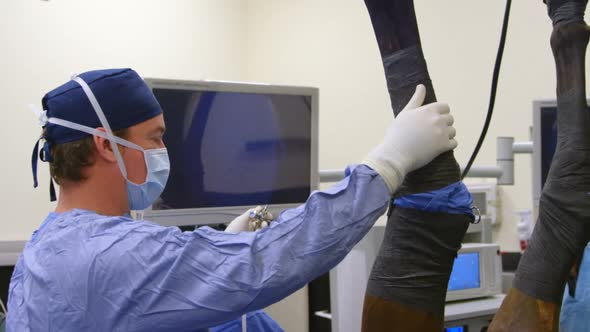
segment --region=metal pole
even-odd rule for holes
[[[510,137],[497,137],[497,166],[492,166],[472,167],[466,176],[472,178],[494,178],[498,179],[498,185],[514,185],[514,154],[533,154],[533,142],[514,142],[514,138]],[[342,180],[345,175],[344,169],[328,169],[319,171],[320,178],[320,182],[336,182]]]
[[[472,167],[468,173],[467,173],[466,177],[475,178],[500,178],[502,175],[502,171],[498,166],[494,166],[488,167],[485,166],[481,167]],[[463,171],[464,168],[460,169]]]
[[[475,178],[498,178],[502,177],[502,169],[497,166],[483,166],[479,167],[476,166],[472,167],[466,177]],[[343,170],[331,169],[326,170],[322,170],[319,172],[320,176],[320,182],[324,183],[337,182],[343,179],[345,175]]]
[[[532,154],[533,152],[533,142],[529,141],[527,142],[514,142],[513,145],[513,153],[516,154]]]
[[[497,163],[498,167],[502,170],[502,175],[498,179],[498,185],[514,185],[514,154],[513,150],[514,142],[514,137],[497,137]]]

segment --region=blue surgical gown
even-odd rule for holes
[[[585,249],[579,272],[574,298],[569,295],[569,287],[566,286],[561,312],[560,323],[560,331],[567,332],[590,331],[590,320],[589,316],[590,310],[590,244]]]
[[[247,332],[284,332],[284,330],[268,315],[264,312],[262,310],[258,310],[247,314]],[[210,329],[210,332],[242,332],[242,319],[241,317],[237,319],[223,324]]]
[[[176,227],[165,227],[149,222],[138,222],[126,217],[110,217],[83,210],[74,210],[60,214],[52,213],[33,235],[19,258],[10,284],[7,327],[9,332],[34,331],[199,331],[237,318],[243,314],[263,308],[284,298],[337,265],[386,210],[390,199],[390,194],[382,178],[368,166],[360,165],[352,170],[348,177],[324,192],[314,192],[303,206],[283,212],[272,226],[257,232],[230,234],[203,227],[191,232],[182,232]]]

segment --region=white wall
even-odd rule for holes
[[[249,0],[248,65],[247,80],[320,87],[320,169],[340,168],[349,163],[358,162],[381,137],[387,125],[392,118],[379,53],[363,0]],[[470,156],[480,132],[487,108],[493,66],[498,45],[505,2],[458,0],[450,4],[444,1],[415,0],[423,46],[438,98],[449,103],[455,116],[460,147],[456,150],[457,161],[464,165]],[[551,24],[544,5],[539,1],[514,1],[498,91],[494,119],[476,165],[495,166],[496,136],[513,136],[518,141],[529,140],[529,127],[532,123],[532,99],[555,97],[555,70],[549,43]],[[531,157],[519,154],[516,158],[516,185],[501,188],[502,209],[501,217],[503,224],[495,228],[494,239],[501,244],[502,250],[518,250],[515,210],[532,208],[531,187]],[[474,183],[491,182],[484,180],[467,180]]]
[[[0,109],[4,119],[0,132],[0,146],[5,159],[0,164],[0,207],[3,213],[0,230],[0,240],[26,240],[54,205],[48,202],[48,164],[39,162],[39,188],[33,191],[30,166],[31,150],[41,130],[27,106],[30,102],[39,104],[44,93],[67,81],[72,73],[104,68],[133,67],[143,76],[192,79],[205,78],[236,80],[243,79],[244,59],[240,56],[245,46],[245,2],[234,0],[137,0],[127,1],[53,0],[48,2],[36,0],[2,0],[0,4]]]

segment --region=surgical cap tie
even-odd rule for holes
[[[32,164],[32,169],[34,184],[34,188],[38,188],[38,181],[37,172],[38,158],[45,162],[52,162],[51,147],[51,143],[44,138],[45,137],[40,137],[37,141],[34,147],[31,160]],[[50,201],[53,202],[57,200],[54,183],[50,176],[50,183],[49,187],[50,193]],[[39,152],[39,144],[41,140],[45,140],[42,148]]]
[[[48,111],[39,109],[38,107],[32,104],[29,105],[29,106],[31,110],[36,116],[39,122],[39,124],[41,127],[45,127],[45,126],[48,122],[47,112]]]
[[[52,162],[51,147],[51,142],[49,141],[42,135],[35,144],[32,155],[32,168],[34,184],[34,188],[38,188],[38,179],[37,172],[38,158],[45,162]],[[47,111],[39,109],[39,108],[32,104],[29,106],[31,110],[36,116],[40,125],[44,128],[48,122]],[[52,202],[57,200],[56,195],[54,184],[53,181],[50,176],[50,199]],[[43,146],[40,152],[39,150],[39,144],[41,140],[44,140]]]

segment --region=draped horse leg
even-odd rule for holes
[[[551,37],[551,45],[555,59],[557,76],[558,124],[558,139],[557,148],[540,202],[539,218],[531,241],[518,267],[514,284],[488,331],[559,331],[559,319],[561,299],[567,278],[575,261],[582,253],[590,237],[590,115],[587,110],[585,86],[585,55],[590,35],[590,31],[583,18],[587,0],[549,0],[547,3],[550,16],[553,22],[553,31]]]
[[[444,323],[444,305],[448,281],[454,260],[462,239],[472,217],[466,214],[432,212],[398,206],[392,209],[386,228],[385,236],[368,282],[363,312],[362,330],[367,332],[382,331],[441,331]],[[426,103],[437,101],[422,51],[413,0],[365,0],[383,62],[391,103],[396,116],[410,99],[418,84],[424,84],[427,88]],[[396,197],[435,191],[460,183],[460,169],[451,151],[441,155],[428,165],[408,175]]]
[[[436,98],[422,50],[414,7],[413,0],[364,0],[373,26],[383,63],[392,107],[395,115],[399,114],[412,96],[418,84],[424,84],[427,89],[425,104],[435,102]],[[430,191],[444,187],[460,180],[460,169],[452,151],[441,155],[428,165],[408,175],[403,184],[400,194],[406,194]]]

